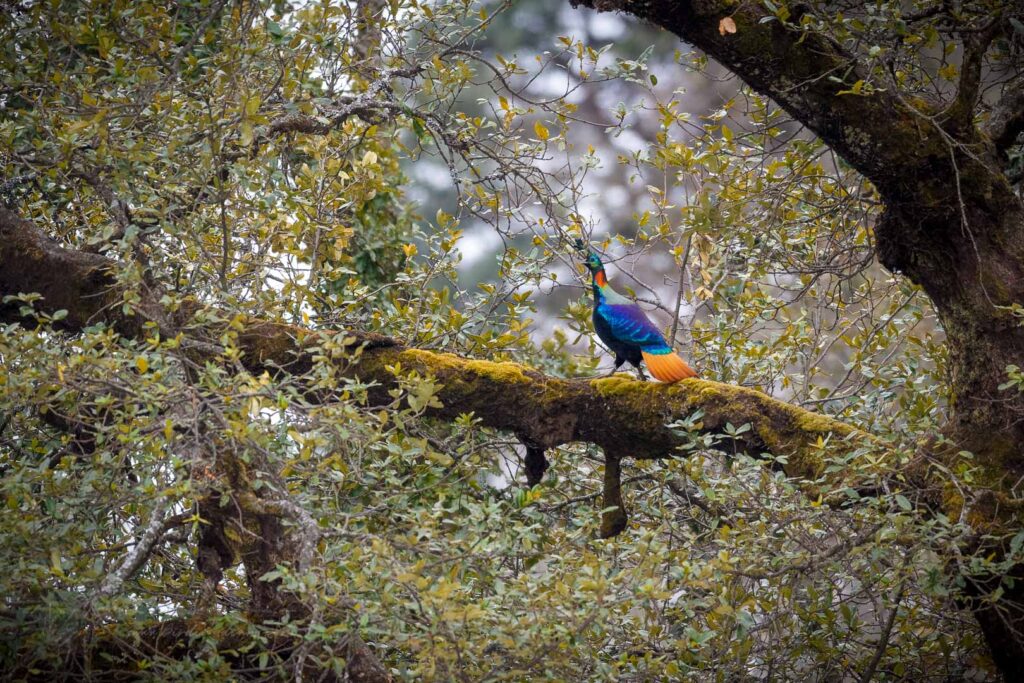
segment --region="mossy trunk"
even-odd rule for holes
[[[949,417],[942,430],[945,442],[934,441],[928,455],[952,465],[964,451],[971,453],[976,468],[972,485],[960,487],[947,482],[940,494],[942,510],[952,519],[966,518],[977,536],[990,534],[994,540],[969,550],[1000,553],[1006,538],[1024,526],[1017,488],[1024,474],[1024,393],[1014,387],[1000,391],[1010,365],[1024,366],[1024,320],[1014,315],[1012,304],[1024,302],[1024,211],[1004,193],[967,196],[944,213],[927,211],[917,204],[891,204],[876,231],[880,257],[889,268],[905,273],[922,286],[934,303],[947,336]],[[968,603],[985,635],[993,659],[1005,675],[1024,670],[1024,571],[1018,567],[1011,582],[1004,576],[967,576]],[[1002,598],[995,604],[987,597],[999,587]],[[992,194],[1007,200],[992,202]]]

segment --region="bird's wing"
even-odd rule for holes
[[[635,345],[646,351],[670,349],[663,337],[656,327],[639,307],[634,304],[605,304],[598,307],[598,313],[607,323],[616,339],[622,342]]]

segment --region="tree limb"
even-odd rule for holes
[[[985,132],[992,140],[997,150],[1003,152],[1012,146],[1024,128],[1024,87],[1009,87],[992,110],[985,128]]]
[[[785,25],[760,2],[739,3],[723,0],[570,0],[571,4],[606,11],[627,12],[661,26],[708,53],[759,92],[770,97],[809,128],[885,193],[887,188],[904,186],[907,175],[943,154],[941,144],[921,130],[921,118],[893,92],[878,90],[866,96],[838,93],[870,79],[856,57],[822,34],[796,29],[800,17],[794,14]],[[735,23],[736,33],[719,32],[719,21],[729,16]]]
[[[181,523],[184,517],[180,515],[164,519],[169,505],[165,501],[156,507],[145,529],[133,548],[114,571],[107,575],[97,590],[99,596],[108,597],[116,593],[126,581],[130,578],[142,567],[152,550],[168,530],[174,526]]]
[[[963,39],[963,54],[960,77],[955,99],[948,112],[954,125],[966,131],[973,125],[973,115],[978,99],[985,53],[1005,20],[997,14],[976,32],[965,33]]]
[[[820,444],[830,439],[843,451],[871,444],[868,436],[853,427],[772,398],[755,390],[704,380],[690,380],[671,385],[639,382],[622,375],[591,380],[553,378],[516,363],[485,361],[409,348],[381,335],[349,331],[317,331],[283,323],[249,319],[236,337],[244,365],[253,373],[305,372],[324,354],[335,353],[341,374],[373,383],[372,400],[389,402],[388,390],[397,386],[396,376],[415,372],[438,380],[442,405],[429,411],[444,420],[473,412],[485,426],[511,432],[535,448],[547,449],[575,441],[590,442],[619,457],[647,459],[674,457],[687,436],[665,425],[701,410],[704,430],[721,430],[727,424],[752,426],[737,439],[751,453],[768,453],[786,458],[785,471],[791,476],[815,480],[823,470]],[[123,335],[138,338],[148,320],[158,325],[166,336],[173,336],[189,312],[181,310],[173,320],[158,302],[158,292],[142,292],[134,313],[124,313],[122,289],[112,274],[119,265],[103,256],[66,250],[13,212],[0,209],[0,295],[41,292],[45,310],[67,309],[68,315],[58,324],[68,331],[102,321]],[[0,305],[0,321],[23,321],[17,305]]]

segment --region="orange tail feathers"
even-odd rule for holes
[[[693,377],[697,377],[697,373],[675,352],[663,354],[652,354],[642,351],[642,356],[651,374],[660,381],[670,383]]]

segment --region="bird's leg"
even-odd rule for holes
[[[640,364],[635,364],[634,366],[638,375],[639,380],[644,382],[648,381],[646,376]]]
[[[604,377],[609,377],[615,374],[619,369],[625,362],[625,358],[619,355],[616,355],[614,368]]]

